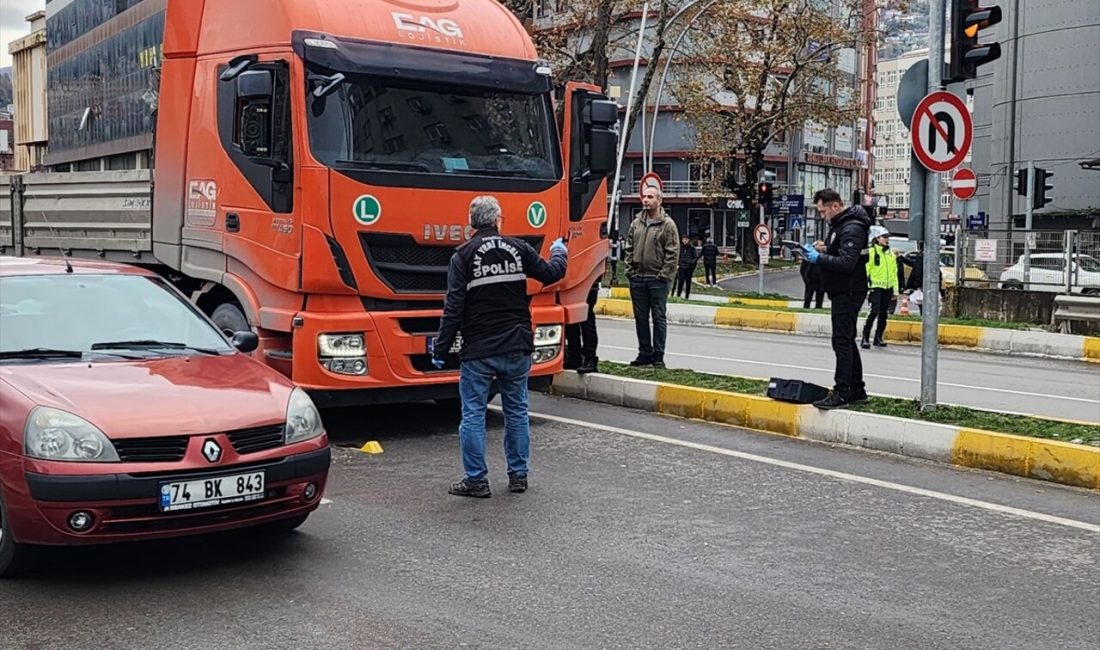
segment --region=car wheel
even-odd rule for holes
[[[24,573],[31,568],[34,558],[34,548],[23,544],[16,543],[10,529],[10,524],[2,496],[0,498],[0,578],[16,577]]]
[[[1002,284],[1002,289],[1006,290],[1010,290],[1017,291],[1023,289],[1023,285],[1015,282],[1010,282]]]
[[[260,525],[256,530],[266,535],[278,536],[279,535],[288,535],[305,523],[309,516],[309,513]]]
[[[230,303],[225,303],[218,306],[211,315],[211,319],[215,324],[226,336],[230,337],[237,332],[246,331],[251,331],[251,328],[246,317],[240,308],[236,304]]]
[[[1083,290],[1083,295],[1088,296],[1100,296],[1100,288],[1088,288]]]

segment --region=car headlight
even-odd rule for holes
[[[324,431],[319,413],[311,399],[306,392],[299,388],[295,388],[292,392],[288,403],[284,439],[284,444],[289,444],[314,438],[320,436]]]
[[[347,358],[364,357],[366,353],[364,335],[360,333],[352,334],[319,334],[318,339],[319,352],[321,357],[332,358]]]
[[[539,346],[556,345],[561,342],[563,327],[559,324],[554,325],[536,326],[534,334],[534,345]]]
[[[55,461],[98,462],[119,462],[119,457],[113,445],[103,432],[83,418],[62,410],[41,406],[33,409],[27,420],[24,438],[24,454],[29,457]]]

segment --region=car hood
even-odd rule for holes
[[[282,375],[252,359],[239,354],[222,356],[180,356],[139,361],[10,365],[0,366],[0,378],[37,405],[53,407],[78,415],[100,428],[108,437],[117,439],[171,435],[212,433],[283,422],[293,385]]]

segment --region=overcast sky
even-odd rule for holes
[[[10,42],[29,33],[29,23],[25,22],[24,18],[38,10],[45,9],[45,0],[0,0],[0,68],[11,66],[11,58],[8,52]]]

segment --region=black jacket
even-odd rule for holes
[[[696,266],[699,256],[694,246],[690,244],[686,245],[681,244],[678,261],[678,266],[680,270],[691,270]]]
[[[534,350],[529,297],[526,290],[526,278],[531,277],[545,284],[552,284],[565,276],[568,255],[561,251],[554,251],[549,262],[542,260],[537,251],[523,240],[500,235],[494,227],[478,230],[470,240],[456,249],[448,267],[448,288],[434,356],[441,358],[450,350],[460,329],[464,340],[460,358],[467,361],[515,352],[530,353]]]
[[[715,265],[719,252],[719,248],[714,243],[706,243],[702,248],[702,253],[701,255],[706,265]]]
[[[815,288],[820,288],[822,285],[822,270],[819,265],[810,263],[804,260],[800,265],[800,274],[806,285]]]
[[[898,285],[910,290],[922,289],[923,285],[923,268],[924,264],[923,255],[923,251],[911,257],[905,256],[899,257],[899,261],[903,263],[899,267],[899,271],[903,273],[903,266],[911,266],[911,271],[906,282]]]
[[[872,222],[862,207],[857,205],[849,207],[833,219],[830,230],[825,242],[827,250],[818,256],[816,264],[821,267],[823,287],[828,294],[851,294],[866,293],[868,289],[868,281],[866,269],[869,230]]]

